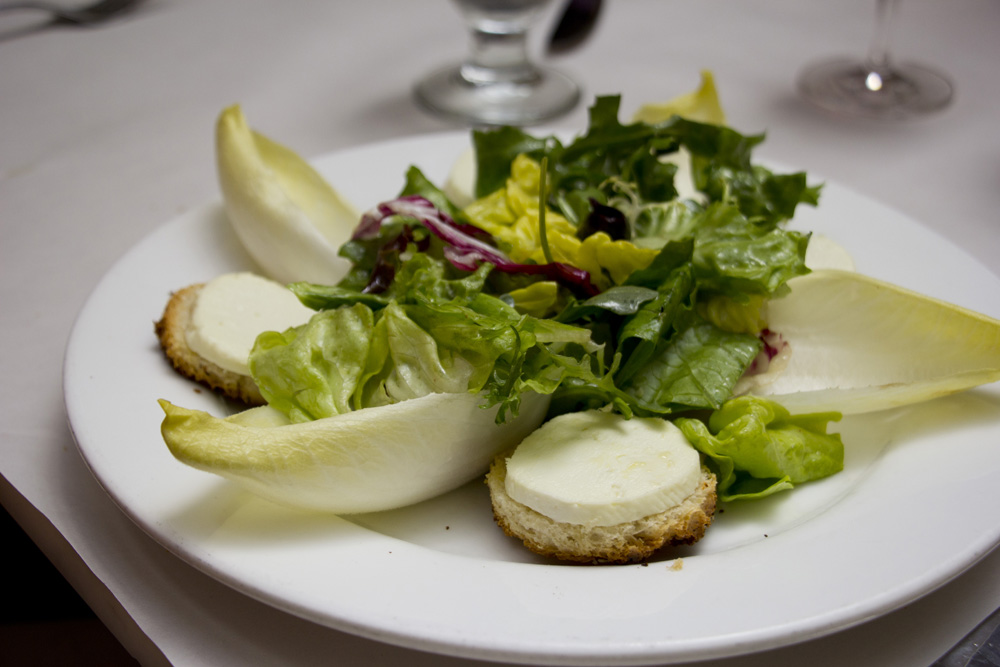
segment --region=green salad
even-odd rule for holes
[[[785,229],[799,205],[817,205],[821,188],[801,173],[779,174],[750,160],[763,135],[746,136],[726,126],[673,116],[662,122],[619,122],[619,97],[599,97],[590,110],[588,131],[568,142],[514,128],[472,132],[477,177],[472,202],[455,202],[417,168],[410,167],[401,193],[364,214],[351,240],[339,250],[352,269],[336,286],[298,282],[290,286],[304,304],[318,311],[306,326],[260,335],[249,360],[250,371],[267,402],[297,424],[438,393],[473,393],[504,422],[517,415],[527,393],[551,396],[549,415],[596,408],[674,420],[718,475],[721,500],[759,497],[838,472],[844,464],[840,436],[826,432],[839,413],[793,415],[776,403],[757,397],[733,397],[738,380],[766,366],[781,344],[767,327],[765,304],[787,293],[787,280],[808,273],[804,260],[809,235]],[[689,160],[693,193],[674,182]]]

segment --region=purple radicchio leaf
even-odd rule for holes
[[[459,269],[473,271],[483,262],[489,263],[502,272],[540,275],[560,283],[574,291],[593,296],[599,292],[592,283],[588,272],[564,263],[556,262],[541,264],[517,264],[487,241],[493,239],[489,234],[472,225],[458,223],[425,198],[418,195],[411,195],[380,203],[362,216],[361,221],[353,235],[353,239],[369,239],[375,237],[383,223],[394,216],[402,216],[417,219],[445,244],[443,252],[446,259]]]

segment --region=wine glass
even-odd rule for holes
[[[864,60],[839,59],[818,64],[806,70],[799,79],[799,90],[805,99],[824,109],[846,115],[890,119],[899,119],[917,116],[942,109],[950,103],[953,93],[952,85],[946,76],[922,65],[914,64],[895,64],[890,57],[889,41],[891,20],[896,8],[897,0],[877,0],[875,32],[867,56]]]
[[[418,102],[432,112],[454,119],[479,125],[527,125],[551,119],[572,109],[580,99],[580,90],[575,82],[561,73],[532,63],[527,53],[527,32],[549,0],[454,0],[471,34],[471,49],[464,62],[432,73],[417,83],[414,93]]]

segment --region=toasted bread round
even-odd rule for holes
[[[173,366],[179,373],[232,399],[251,405],[263,405],[265,401],[251,377],[229,371],[202,357],[191,350],[186,341],[186,332],[196,300],[203,284],[194,284],[172,294],[161,319],[155,323],[154,328],[162,348]]]
[[[541,555],[572,562],[621,564],[643,562],[660,548],[671,545],[692,544],[700,539],[713,519],[717,500],[715,475],[703,466],[701,481],[697,489],[680,504],[664,511],[633,521],[610,526],[587,526],[556,521],[511,498],[505,488],[507,455],[501,455],[494,460],[485,480],[490,491],[495,521],[507,535],[520,539],[532,551]]]

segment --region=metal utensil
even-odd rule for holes
[[[933,663],[930,667],[1000,667],[1000,608],[983,621],[957,644],[943,656]]]
[[[46,12],[52,17],[52,22],[57,24],[76,25],[89,25],[109,19],[137,5],[140,0],[98,0],[100,1],[78,8],[68,8],[42,1],[11,2],[0,4],[0,11],[27,10],[34,10]]]
[[[562,15],[549,39],[547,50],[548,54],[564,53],[577,47],[590,35],[598,19],[602,4],[602,0],[568,0]]]

